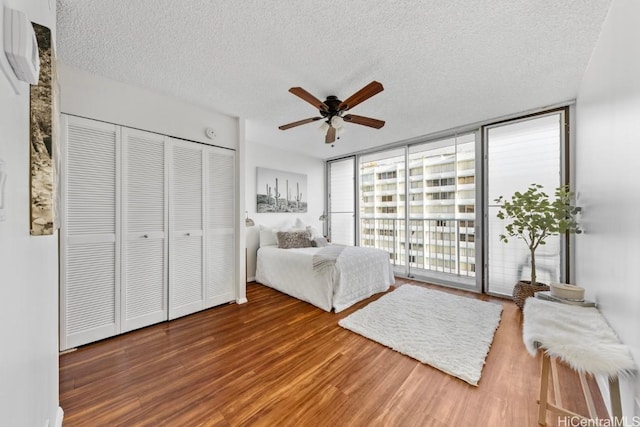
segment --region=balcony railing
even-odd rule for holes
[[[474,229],[460,226],[461,220],[466,223],[467,219],[448,218],[415,218],[409,219],[408,229],[409,233],[407,243],[406,226],[406,219],[386,218],[378,216],[373,218],[360,218],[360,246],[377,248],[389,252],[391,263],[396,267],[408,267],[410,271],[421,270],[426,273],[431,272],[443,273],[458,276],[475,277],[475,256],[470,256],[475,245],[468,236],[474,234]]]

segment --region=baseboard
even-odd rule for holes
[[[56,418],[55,427],[62,427],[64,415],[64,412],[61,407],[58,407],[56,415]]]
[[[239,304],[244,304],[248,302],[248,300],[245,296],[245,298],[240,298],[236,300],[236,303]]]
[[[248,283],[249,282],[254,282],[256,280],[255,276],[253,277],[249,277],[246,279]]]

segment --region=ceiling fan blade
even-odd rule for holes
[[[382,84],[376,81],[373,81],[349,97],[340,104],[338,108],[340,110],[345,111],[350,109],[380,92],[384,89]]]
[[[294,122],[280,126],[279,127],[280,130],[285,130],[301,125],[313,122],[322,119],[322,117],[312,117],[314,118],[310,118]]]
[[[301,87],[293,87],[289,89],[289,92],[299,97],[305,101],[309,103],[318,109],[318,110],[327,111],[330,109],[325,103],[321,101]]]
[[[385,121],[380,120],[363,116],[354,115],[349,113],[342,118],[347,122],[366,126],[378,129],[382,128],[385,124]]]
[[[335,128],[331,126],[327,131],[325,139],[325,143],[328,144],[334,143],[336,139],[336,130]]]

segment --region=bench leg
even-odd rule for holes
[[[539,408],[538,415],[538,425],[546,425],[546,417],[548,401],[548,387],[550,364],[550,357],[543,352],[542,357],[541,379],[540,388]]]
[[[619,381],[617,377],[613,378],[609,378],[609,390],[611,406],[611,415],[614,420],[622,420],[622,412],[621,399],[619,385]]]

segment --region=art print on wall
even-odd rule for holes
[[[257,213],[278,213],[282,212],[301,213],[306,213],[308,196],[307,191],[307,175],[301,174],[257,167]]]
[[[40,57],[40,74],[38,84],[30,86],[30,196],[31,203],[30,210],[30,227],[31,235],[52,235],[55,229],[56,193],[56,167],[55,167],[57,143],[53,129],[54,125],[53,103],[54,99],[54,69],[50,29],[46,27],[33,23],[33,27],[36,35]]]

